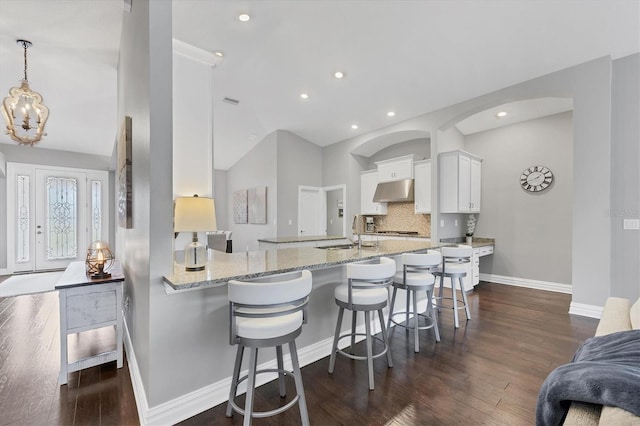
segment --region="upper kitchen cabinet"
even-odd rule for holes
[[[482,158],[463,151],[452,151],[439,154],[439,182],[440,212],[445,213],[476,213],[480,212],[481,202],[481,166]]]
[[[373,201],[374,196],[378,182],[378,170],[361,171],[361,214],[368,214],[381,215],[387,213],[387,204],[374,202]]]
[[[400,157],[392,159],[375,162],[378,168],[378,182],[386,182],[413,178],[413,155],[409,155]]]
[[[427,214],[431,213],[431,160],[414,161],[414,192],[415,214]]]

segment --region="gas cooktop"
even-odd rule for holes
[[[411,235],[417,235],[420,234],[416,231],[399,231],[387,230],[385,231],[379,230],[378,233],[383,234],[392,234]]]

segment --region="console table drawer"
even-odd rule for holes
[[[93,292],[85,290],[76,294],[67,294],[67,326],[69,330],[91,326],[102,323],[115,322],[117,318],[117,296],[115,288],[109,290]]]

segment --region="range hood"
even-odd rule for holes
[[[407,202],[414,201],[414,179],[405,179],[397,181],[383,182],[378,184],[373,198],[373,202]]]

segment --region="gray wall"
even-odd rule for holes
[[[98,156],[86,154],[40,148],[36,146],[35,148],[20,146],[16,144],[0,143],[0,150],[5,156],[6,162],[11,162],[26,163],[60,167],[78,167],[86,169],[103,170],[109,170],[110,161],[110,157]],[[7,205],[6,201],[7,193],[7,181],[6,177],[0,177],[0,269],[7,269]],[[114,215],[110,215],[110,229],[114,230]],[[111,204],[108,207],[110,211],[114,211]],[[109,185],[113,185],[112,180]]]
[[[216,212],[216,219],[218,230],[228,230],[229,223],[228,214],[228,210],[227,175],[227,171],[221,170],[214,170],[214,190],[213,195],[215,200]]]
[[[233,252],[241,252],[247,250],[258,250],[257,238],[276,237],[277,229],[277,200],[278,196],[277,173],[277,132],[273,132],[267,136],[233,166],[227,172],[228,203],[227,207],[228,223],[228,229],[233,232]],[[239,190],[245,190],[257,186],[267,186],[267,224],[235,224],[233,218],[233,192]]]
[[[298,185],[322,187],[322,148],[288,131],[278,130],[277,135],[277,213],[277,236],[280,237],[297,235],[298,223]],[[291,225],[288,224],[291,219]]]
[[[495,255],[483,258],[481,272],[505,276],[567,284],[571,283],[571,263],[573,167],[573,144],[572,113],[568,112],[465,136],[465,150],[484,158],[482,165],[482,210],[478,217],[476,235],[496,237]],[[554,174],[554,182],[546,191],[532,194],[520,187],[520,176],[523,170],[533,165],[544,165],[550,168]]]
[[[636,300],[640,295],[640,230],[623,230],[623,220],[633,218],[638,219],[640,207],[640,118],[640,78],[640,53],[613,62],[612,106],[611,207],[609,214],[611,221],[611,295]]]

